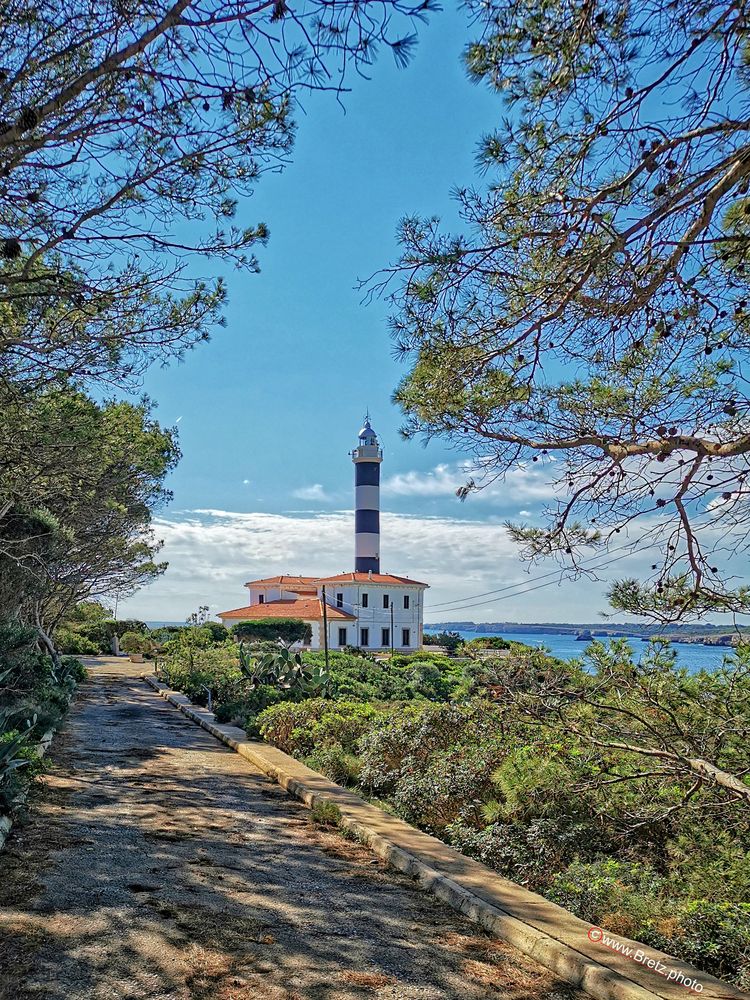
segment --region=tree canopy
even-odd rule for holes
[[[150,517],[169,496],[162,484],[179,457],[174,431],[160,428],[148,403],[113,402],[105,394],[132,391],[149,365],[179,358],[220,324],[226,286],[215,273],[216,262],[257,271],[256,247],[268,238],[266,223],[237,218],[238,200],[251,192],[263,172],[280,170],[289,160],[294,134],[293,116],[305,95],[328,90],[339,100],[351,74],[364,74],[381,48],[404,65],[415,42],[414,25],[432,9],[434,0],[382,0],[366,5],[350,0],[333,5],[315,0],[295,9],[284,0],[115,0],[111,3],[7,0],[1,7],[0,55],[0,615],[33,624],[52,653],[54,629],[75,605],[114,594],[121,598],[162,571]],[[196,277],[195,256],[212,259],[213,278]],[[203,629],[221,636],[221,625]]]
[[[407,416],[405,434],[441,435],[477,457],[477,472],[460,493],[464,495],[519,466],[547,472],[553,488],[542,525],[510,525],[526,556],[553,555],[576,573],[587,551],[613,542],[659,546],[650,578],[612,587],[613,606],[667,620],[713,611],[742,611],[750,607],[750,591],[722,573],[722,558],[747,539],[750,412],[745,371],[750,325],[750,106],[747,77],[749,12],[745,3],[692,4],[653,0],[638,5],[492,0],[469,4],[478,37],[464,53],[469,76],[495,90],[509,108],[506,120],[480,142],[478,161],[489,183],[456,192],[464,224],[458,233],[445,232],[437,219],[406,218],[400,229],[404,255],[385,280],[394,298],[394,340],[411,367],[395,393]]]
[[[297,9],[280,0],[159,0],[155,2],[75,0],[68,4],[11,0],[4,4],[0,36],[0,230],[0,373],[11,371],[29,378],[51,378],[60,373],[113,381],[137,377],[151,360],[168,360],[209,335],[224,296],[223,282],[196,280],[188,275],[187,261],[194,252],[251,269],[258,268],[252,247],[268,238],[265,223],[234,222],[238,195],[247,194],[264,171],[281,169],[288,160],[294,133],[292,113],[301,96],[316,91],[342,92],[348,73],[364,73],[380,47],[389,49],[399,63],[405,62],[414,43],[413,24],[431,9],[432,0],[383,0],[365,5],[349,0],[333,5],[314,0]],[[47,335],[51,315],[54,336]]]
[[[78,604],[116,593],[123,597],[164,570],[165,564],[155,561],[160,544],[151,530],[152,513],[171,496],[163,485],[165,476],[175,466],[179,453],[173,436],[154,421],[149,403],[112,402],[100,404],[68,386],[15,399],[3,412],[4,439],[0,440],[0,605],[0,616],[33,622],[47,640],[58,623]]]

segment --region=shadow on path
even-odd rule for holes
[[[155,695],[138,676],[144,667],[104,658],[94,664],[63,729],[52,744],[47,775],[32,796],[27,821],[16,826],[0,859],[0,999],[113,1000],[117,998],[245,1000],[472,1000],[500,996],[515,1000],[573,996],[573,991],[512,949],[488,937],[405,878],[389,871],[368,850],[311,824],[306,808]]]

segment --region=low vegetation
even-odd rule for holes
[[[56,662],[48,655],[40,651],[35,630],[15,623],[1,623],[0,628],[0,749],[0,816],[14,816],[22,805],[29,783],[39,769],[38,743],[41,737],[58,722],[67,709],[77,682],[85,677],[85,670],[79,661],[71,657],[62,657]]]
[[[190,653],[175,646],[163,665],[169,682],[203,704],[210,689],[219,719],[234,722],[470,856],[591,921],[664,950],[746,989],[750,984],[750,770],[750,649],[740,648],[714,673],[690,674],[676,667],[668,644],[657,642],[637,665],[625,640],[589,645],[580,663],[564,664],[539,651],[504,642],[496,658],[461,647],[461,658],[421,653],[376,662],[351,653],[332,653],[325,683],[316,688],[252,682],[240,665],[239,646],[228,638]],[[305,651],[299,661],[307,671],[324,671],[323,653]],[[278,654],[281,647],[266,643],[244,648],[243,659]]]

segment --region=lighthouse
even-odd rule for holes
[[[344,650],[353,645],[363,650],[414,652],[423,646],[424,594],[429,585],[404,576],[381,572],[379,509],[380,470],[383,454],[367,414],[358,436],[358,444],[350,454],[355,468],[355,567],[353,572],[342,572],[335,575],[275,575],[249,581],[245,585],[250,593],[250,604],[217,614],[228,628],[241,623],[293,618],[310,624],[310,630],[306,645],[311,649]]]
[[[382,451],[375,433],[371,426],[368,414],[358,436],[358,444],[351,454],[355,469],[355,572],[380,573],[380,546],[379,507],[380,465],[383,459]]]

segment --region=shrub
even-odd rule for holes
[[[340,745],[334,744],[316,749],[312,754],[305,758],[305,763],[310,767],[322,773],[331,780],[340,784],[351,785],[356,784],[359,773],[359,760],[354,754],[348,753]]]
[[[665,942],[671,952],[716,976],[732,981],[742,988],[750,988],[750,903],[744,902],[730,903],[714,903],[704,900],[687,901],[680,909],[678,915],[678,927]]]
[[[81,661],[72,656],[64,656],[61,661],[61,665],[67,676],[77,683],[79,683],[86,679],[88,675],[88,671]]]
[[[127,654],[139,654],[151,652],[154,647],[152,640],[147,635],[133,631],[128,631],[122,635],[120,642],[121,647]]]
[[[434,754],[426,761],[415,759],[417,755],[406,755],[394,786],[391,797],[401,817],[434,832],[439,831],[458,820],[477,825],[481,823],[481,804],[491,787],[491,773],[503,751],[498,744],[488,744],[474,749],[471,755],[467,755],[464,746],[457,746],[443,752]]]
[[[459,820],[445,829],[445,838],[459,851],[481,862],[506,877],[537,891],[544,892],[553,873],[570,864],[587,844],[592,845],[596,853],[597,842],[590,827],[561,818],[555,819],[537,819],[528,823],[516,822],[493,823],[480,830]]]
[[[334,702],[324,699],[310,699],[297,703],[285,702],[267,709],[258,717],[258,727],[264,739],[288,753],[303,757],[328,746],[337,747],[347,753],[355,752],[362,736],[370,732],[387,718],[387,711],[375,705],[352,702]]]
[[[22,730],[12,729],[4,732],[0,731],[0,815],[12,814],[22,793],[28,784],[30,777],[28,770],[36,756],[28,741],[33,731],[32,725],[28,725]],[[26,770],[25,774],[20,773],[22,768]]]
[[[97,655],[101,650],[100,645],[82,634],[63,628],[59,628],[55,635],[55,640],[57,647],[61,653],[79,655]]]
[[[433,757],[455,747],[470,747],[470,754],[474,754],[482,743],[497,739],[502,732],[500,712],[486,701],[476,701],[467,705],[419,703],[405,706],[390,716],[388,725],[377,728],[362,739],[360,744],[363,767],[361,780],[364,786],[377,790],[382,794],[392,794],[406,768],[415,773],[428,767]]]
[[[480,636],[465,643],[465,650],[470,653],[477,650],[507,650],[511,648],[511,642],[499,636]]]
[[[213,643],[218,645],[223,643],[230,639],[230,633],[226,626],[222,623],[208,620],[201,627],[205,629],[210,635]]]
[[[173,687],[183,692],[194,702],[205,704],[207,694],[206,689],[210,689],[217,705],[240,700],[247,692],[242,673],[239,668],[238,649],[235,643],[230,641],[220,645],[203,648],[194,648],[179,644],[169,657],[164,667],[164,672],[167,682]]]
[[[289,646],[298,642],[309,644],[312,637],[312,628],[310,623],[298,619],[280,618],[269,618],[256,621],[244,621],[232,626],[232,634],[238,641],[280,641]]]
[[[311,810],[311,818],[314,823],[326,826],[338,826],[341,821],[341,813],[339,807],[334,802],[328,801],[316,801]]]
[[[586,920],[664,950],[712,974],[732,981],[743,987],[750,985],[750,902],[714,902],[703,899],[680,899],[671,880],[660,875],[649,865],[606,858],[592,863],[575,862],[552,878],[545,895]]]
[[[602,925],[616,933],[628,936],[642,935],[642,939],[648,937],[653,941],[655,929],[674,908],[666,896],[668,884],[663,876],[659,875],[652,866],[638,862],[627,862],[605,858],[594,862],[575,861],[551,879],[546,894],[551,900],[567,908],[586,921]]]
[[[347,653],[336,652],[329,655],[329,690],[332,697],[349,700],[410,701],[421,699],[440,701],[447,699],[460,688],[462,681],[462,668],[456,661],[444,656],[433,656],[423,653],[406,656],[399,655],[375,662],[371,659]],[[325,663],[323,653],[307,652],[303,654],[304,663],[312,665]]]
[[[76,682],[86,676],[84,666],[73,657],[62,657],[57,665],[39,650],[36,630],[11,621],[0,621],[0,814],[14,811],[21,794],[38,771],[38,756],[35,745],[39,737],[60,719],[68,707]]]
[[[434,634],[423,633],[423,643],[430,645],[436,645],[445,648],[449,653],[454,654],[465,644],[459,633],[454,631],[441,631]]]
[[[286,753],[304,756],[312,752],[314,747],[311,735],[312,725],[318,721],[328,705],[324,699],[310,699],[300,703],[285,702],[265,709],[258,718],[258,728],[263,738]]]

